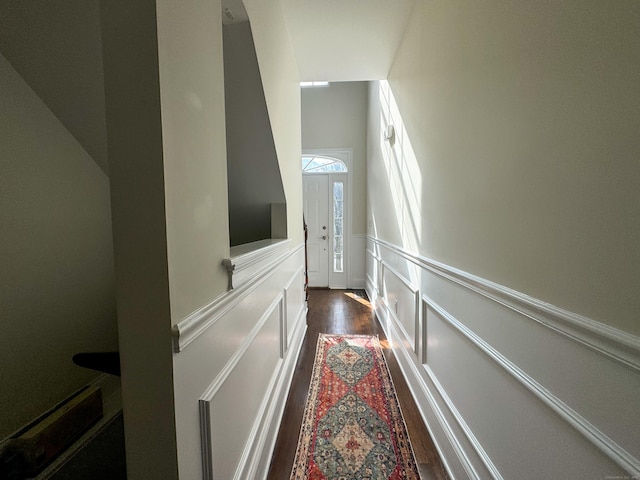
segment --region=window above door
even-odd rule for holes
[[[302,155],[302,173],[346,173],[348,170],[346,164],[342,161],[336,158],[320,156],[312,156]]]

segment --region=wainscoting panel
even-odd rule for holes
[[[383,276],[383,297],[387,311],[393,316],[403,335],[407,348],[412,349],[418,356],[420,347],[419,306],[420,296],[419,289],[406,278],[387,263],[383,262],[382,266]]]
[[[225,367],[201,400],[201,426],[206,449],[210,449],[209,464],[205,464],[205,472],[211,472],[205,477],[212,478],[229,479],[233,478],[240,461],[248,435],[252,428],[255,420],[264,408],[263,398],[272,386],[280,357],[280,321],[282,314],[280,301],[278,301],[258,325],[260,327],[248,344]]]
[[[292,374],[306,328],[306,306],[303,290],[304,249],[300,246],[290,251],[275,268],[267,269],[260,276],[228,292],[175,327],[176,349],[174,356],[174,372],[177,436],[180,478],[233,479],[264,478],[274,445]],[[180,343],[180,331],[187,331],[189,343]]]
[[[382,279],[381,270],[381,264],[379,256],[371,250],[367,248],[366,252],[366,280],[365,287],[367,291],[375,291],[377,296],[382,296],[380,285]]]
[[[629,478],[640,475],[640,444],[637,440],[640,423],[637,407],[640,403],[640,339],[479,278],[425,258],[370,236],[367,242],[367,289],[426,422],[453,478],[601,478],[619,476]],[[410,335],[411,321],[399,312],[415,312],[415,338]],[[375,289],[382,282],[385,288]]]
[[[299,322],[304,321],[302,310],[306,307],[304,287],[304,268],[302,267],[292,278],[289,284],[284,287],[284,294],[286,309],[284,321],[284,327],[283,338],[286,339],[285,348],[285,352],[292,340]]]
[[[366,235],[360,234],[355,234],[351,236],[350,249],[350,270],[348,287],[354,289],[360,289],[365,288],[365,278],[366,280],[365,263]]]

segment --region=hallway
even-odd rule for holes
[[[314,362],[316,343],[319,333],[378,335],[393,379],[397,394],[409,432],[420,473],[424,480],[436,479],[440,480],[449,479],[439,458],[430,436],[421,418],[393,354],[387,343],[385,335],[363,290],[314,290],[309,291],[307,323],[308,327],[297,363],[272,459],[268,480],[280,480],[288,478],[291,471]]]

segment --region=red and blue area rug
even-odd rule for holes
[[[387,365],[377,337],[360,335],[337,335],[319,334],[309,394],[306,405],[291,480],[382,480],[419,479],[415,459]]]

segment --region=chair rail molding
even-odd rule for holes
[[[526,480],[551,477],[580,478],[587,476],[640,478],[640,445],[637,441],[640,419],[635,413],[640,401],[640,338],[482,278],[425,257],[368,234],[366,249],[366,289],[424,420],[451,478],[482,479],[520,478]]]
[[[419,267],[427,269],[440,276],[487,297],[573,340],[635,370],[640,372],[640,338],[573,312],[565,310],[507,287],[409,251],[385,241],[368,235],[367,238],[375,244],[391,250]],[[368,248],[368,254],[379,260],[381,258]]]
[[[242,271],[243,278],[242,282],[232,289],[215,298],[212,302],[196,310],[172,328],[174,352],[179,353],[201,334],[210,327],[262,283],[272,271],[274,267],[304,249],[303,243],[290,250],[283,249],[291,242],[287,241],[271,245],[270,248],[263,249],[240,256],[225,260],[230,262],[234,259],[237,263],[229,263],[233,265],[241,264],[238,271]]]
[[[283,239],[268,239],[231,247],[230,254],[230,258],[222,260],[222,264],[227,271],[229,278],[229,290],[240,287],[246,282],[278,263],[289,253],[290,245],[291,241]]]
[[[260,479],[267,472],[296,363],[305,333],[307,308],[304,287],[304,252],[302,243],[291,250],[281,251],[283,243],[266,254],[245,257],[239,261],[258,273],[198,310],[174,327],[174,351],[173,358],[175,416],[178,451],[178,468],[180,478]]]
[[[471,343],[483,352],[533,394],[568,423],[586,437],[606,455],[626,471],[632,472],[634,476],[640,476],[640,461],[634,457],[617,444],[551,392],[541,385],[477,335],[442,308],[427,296],[423,296],[423,300],[433,311],[452,326]],[[434,378],[433,373],[429,373]]]

